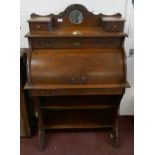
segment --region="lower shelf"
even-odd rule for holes
[[[113,126],[114,124],[116,113],[116,109],[114,108],[109,108],[111,109],[89,110],[47,110],[43,109],[43,115],[44,129],[68,129],[85,128],[103,128],[107,127],[108,128]]]
[[[87,123],[83,125],[79,124],[69,124],[71,125],[63,124],[58,124],[48,125],[44,126],[44,129],[86,129],[101,128],[111,128],[114,126],[112,125],[96,125],[96,123]]]

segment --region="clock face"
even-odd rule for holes
[[[78,24],[82,23],[83,19],[83,15],[81,11],[79,10],[72,10],[70,14],[70,17],[69,18],[71,23]]]

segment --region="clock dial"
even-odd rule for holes
[[[71,22],[75,24],[79,24],[82,23],[83,19],[83,15],[81,11],[79,10],[72,10],[70,14],[70,18],[69,16]]]

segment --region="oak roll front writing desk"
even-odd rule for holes
[[[29,42],[29,50],[27,53],[27,75],[28,80],[25,89],[35,101],[36,110],[38,117],[39,149],[42,150],[44,146],[45,132],[46,129],[66,129],[89,128],[105,128],[111,131],[114,146],[118,146],[118,136],[117,115],[120,103],[126,87],[128,87],[128,83],[126,79],[126,58],[124,48],[123,46],[125,37],[127,36],[123,31],[125,21],[121,18],[121,14],[117,14],[109,16],[101,14],[95,15],[87,10],[83,5],[75,4],[66,8],[65,11],[57,15],[52,14],[45,16],[41,16],[36,14],[32,14],[29,23],[30,32],[26,36]]]

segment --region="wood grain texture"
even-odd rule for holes
[[[43,84],[47,85],[50,84],[94,84],[117,83],[123,83],[123,75],[124,77],[123,66],[122,51],[119,49],[100,50],[96,49],[88,49],[90,50],[83,49],[79,50],[73,49],[63,49],[59,50],[34,50],[32,54],[31,69],[31,79],[32,85]],[[108,62],[110,61],[111,63]]]
[[[30,49],[27,54],[28,70],[28,78],[29,80],[25,86],[25,88],[31,96],[35,98],[37,103],[39,136],[39,149],[42,150],[44,145],[44,129],[50,129],[89,128],[106,128],[112,132],[114,145],[118,146],[118,127],[117,120],[118,110],[122,97],[125,92],[125,88],[129,87],[126,77],[126,57],[124,49],[124,40],[127,35],[123,32],[125,20],[121,18],[121,14],[107,15],[100,14],[96,15],[88,11],[84,6],[77,4],[68,7],[58,15],[50,14],[46,16],[41,16],[33,13],[29,21],[30,25],[30,32],[25,35],[29,41]],[[72,10],[79,10],[83,15],[83,21],[79,24],[75,24],[70,21],[70,14]]]
[[[61,49],[59,48],[66,49],[79,49],[96,48],[118,48],[122,46],[124,39],[124,37],[89,37],[86,38],[82,37],[76,37],[72,36],[74,37],[55,38],[57,37],[44,37],[30,38],[32,44],[32,48],[35,49]],[[60,43],[61,41],[61,45]]]

